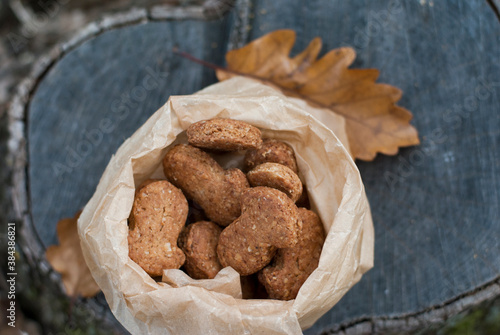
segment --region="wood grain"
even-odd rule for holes
[[[401,105],[414,113],[414,124],[421,134],[422,146],[402,150],[398,156],[380,156],[372,163],[358,163],[372,208],[376,232],[376,266],[328,313],[317,322],[306,334],[334,331],[350,326],[365,330],[390,329],[390,324],[450,303],[498,280],[500,273],[499,243],[500,237],[500,147],[500,59],[499,22],[486,1],[359,1],[353,2],[322,0],[305,2],[297,0],[258,0],[253,2],[253,18],[249,32],[252,39],[277,29],[288,28],[297,30],[297,50],[302,50],[313,37],[320,36],[324,42],[324,50],[346,45],[354,47],[359,55],[353,67],[377,67],[381,73],[380,81],[399,87],[404,91]],[[27,122],[29,161],[28,170],[32,220],[45,246],[55,243],[55,224],[61,217],[70,217],[90,198],[111,155],[171,94],[189,94],[215,81],[214,73],[172,55],[169,50],[175,45],[199,58],[221,64],[235,22],[230,17],[216,22],[186,21],[152,22],[107,31],[70,51],[42,76],[29,104]],[[144,80],[151,73],[147,68],[169,73],[156,87],[143,94]],[[56,163],[70,167],[68,171],[55,168]],[[133,97],[132,102],[124,102],[123,93]],[[442,309],[446,319],[450,310]],[[231,40],[233,46],[242,42]]]

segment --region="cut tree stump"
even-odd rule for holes
[[[138,10],[91,25],[76,39],[58,48],[35,68],[32,77],[22,84],[11,109],[11,149],[16,160],[14,199],[16,210],[23,223],[24,250],[38,260],[47,246],[57,243],[56,226],[59,219],[71,216],[89,200],[110,157],[133,132],[172,95],[189,94],[217,81],[212,71],[174,55],[173,46],[200,58],[223,66],[226,51],[277,29],[289,28],[297,31],[297,43],[294,52],[301,50],[316,36],[323,38],[323,51],[342,46],[352,46],[358,55],[353,68],[379,68],[381,74],[379,81],[400,87],[404,92],[400,105],[412,111],[422,144],[416,147],[402,149],[397,156],[379,156],[372,162],[358,162],[372,209],[376,234],[375,245],[375,267],[329,312],[305,333],[383,333],[409,331],[426,327],[485,300],[500,296],[500,130],[500,23],[487,1],[382,1],[352,2],[325,0],[306,2],[295,0],[239,1],[231,13],[214,20],[205,20],[201,11],[191,10],[182,15],[163,10],[155,13]]]

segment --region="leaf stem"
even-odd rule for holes
[[[223,67],[200,59],[195,57],[188,53],[183,51],[181,51],[176,47],[175,46],[172,50],[174,54],[176,54],[193,62],[201,65],[214,70],[220,70],[230,72],[233,72]]]
[[[176,46],[172,50],[174,54],[176,54],[189,60],[193,62],[214,70],[226,72],[235,75],[251,78],[268,84],[271,84],[282,89],[285,89],[281,87],[264,78],[259,77],[248,73],[244,73],[237,71],[205,61],[194,56],[186,52],[179,50]]]
[[[323,108],[333,110],[332,106],[329,106],[314,100],[292,89],[281,86],[265,78],[260,77],[252,74],[239,72],[234,70],[211,63],[200,59],[186,52],[179,50],[176,46],[172,50],[174,54],[176,54],[189,60],[193,62],[214,70],[223,71],[235,75],[251,78],[257,80],[266,84],[272,86],[276,87],[283,91],[288,92],[290,95],[299,97],[306,101],[311,102]],[[349,119],[349,116],[336,111],[334,112],[343,116]]]
[[[248,73],[244,73],[223,67],[200,59],[186,52],[179,50],[176,46],[172,50],[174,54],[176,54],[189,60],[193,62],[214,70],[219,71],[223,71],[231,74],[245,77],[254,79],[263,83],[267,85],[276,87],[282,91],[288,93],[288,95],[298,97],[321,108],[328,109],[334,113],[342,116],[346,119],[351,121],[362,125],[366,127],[371,127],[360,120],[355,118],[348,114],[339,111],[334,109],[334,106],[330,105],[326,105],[311,98],[294,90],[277,84],[268,79],[264,78]],[[401,138],[392,133],[382,131],[380,132],[395,138]]]

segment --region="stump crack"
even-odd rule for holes
[[[500,22],[500,11],[497,5],[497,0],[486,0],[489,6],[490,6],[494,13],[498,21]]]
[[[488,301],[499,298],[500,288],[500,277],[497,278],[467,293],[461,295],[437,305],[431,306],[419,311],[404,314],[395,316],[363,316],[345,323],[342,323],[329,329],[324,329],[319,333],[322,335],[341,335],[354,333],[369,334],[385,334],[389,330],[393,331],[397,329],[398,331],[411,332],[419,330],[423,325],[428,326],[435,325],[463,312],[475,308]],[[369,324],[372,327],[370,332],[365,331]]]

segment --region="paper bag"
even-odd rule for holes
[[[369,207],[360,175],[349,153],[344,119],[329,111],[312,108],[303,101],[286,97],[277,90],[249,79],[236,77],[209,87],[195,94],[187,96],[173,96],[140,128],[123,144],[111,159],[98,185],[95,193],[80,215],[78,225],[83,253],[92,274],[101,288],[114,315],[132,334],[299,334],[333,306],[373,265],[374,231]],[[240,276],[230,267],[221,270],[216,278],[208,280],[193,280],[180,270],[165,270],[162,282],[157,282],[128,257],[128,218],[133,204],[135,187],[151,176],[162,176],[161,160],[173,143],[185,141],[185,129],[194,122],[217,117],[230,118],[245,121],[261,129],[264,138],[274,138],[284,141],[293,147],[296,155],[300,176],[308,191],[312,209],[320,216],[327,234],[318,267],[302,286],[296,299],[290,301],[241,299]]]

